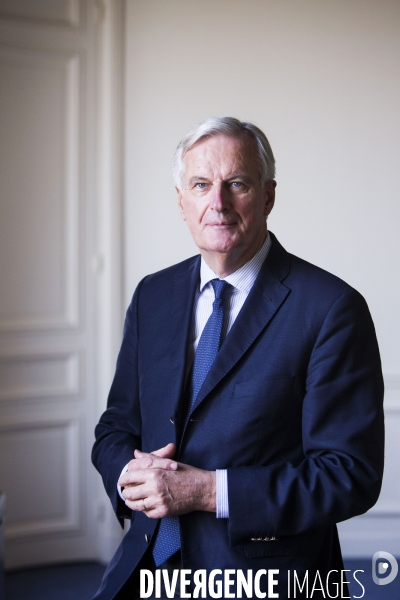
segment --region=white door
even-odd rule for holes
[[[110,237],[102,230],[104,192],[100,191],[102,147],[105,140],[101,122],[103,108],[101,93],[107,98],[104,65],[108,2],[89,0],[0,0],[0,364],[0,489],[6,493],[6,567],[13,568],[28,565],[99,557],[98,533],[104,514],[103,499],[97,495],[99,480],[90,463],[93,429],[100,410],[101,380],[99,368],[108,357],[97,348],[110,342],[104,338],[104,323],[99,324],[99,315],[103,309],[97,300],[101,289],[107,298],[107,267],[101,244]]]

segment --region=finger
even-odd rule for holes
[[[176,449],[176,445],[173,443],[168,443],[166,446],[151,452],[151,455],[156,456],[163,458],[172,458],[174,454]],[[146,456],[150,453],[145,453],[137,449],[136,451],[135,449],[135,457],[137,452],[140,455],[146,455]]]
[[[146,500],[144,504],[142,497],[141,499],[135,500],[126,499],[125,504],[132,510],[139,512],[147,513],[148,510],[146,502]]]
[[[169,443],[164,447],[154,451],[152,451],[152,454],[164,458],[172,458],[174,454],[176,449],[176,445],[172,443]]]
[[[146,453],[135,449],[135,459],[128,464],[128,471],[133,470],[155,468],[169,469],[176,470],[176,466],[172,465],[177,465],[176,461],[171,460],[173,459],[159,457],[151,453]]]
[[[132,495],[128,490],[127,493],[122,495],[126,496],[125,499],[126,504],[133,510],[140,512],[146,512],[151,509],[149,498],[141,495],[133,494]],[[144,490],[141,494],[145,494]]]
[[[170,459],[162,459],[154,455],[149,453],[145,453],[138,450],[134,452],[137,453],[137,458],[131,460],[128,464],[125,472],[121,476],[132,471],[144,470],[153,468],[157,468],[169,470],[177,470],[177,462]]]
[[[135,450],[135,460],[130,462],[128,466],[128,471],[131,470],[141,469],[158,468],[168,470],[177,470],[178,466],[177,462],[172,460],[168,458],[162,458],[152,453],[151,454],[142,452],[138,450]]]
[[[121,474],[117,484],[123,487],[129,485],[136,486],[144,483],[148,480],[149,476],[149,472],[154,470],[154,467],[152,470],[152,461],[151,457],[148,459],[136,459],[129,464],[128,470]]]
[[[125,503],[128,508],[137,512],[141,512],[149,518],[156,519],[162,518],[171,514],[167,506],[163,503],[161,499],[150,495],[149,497],[141,498],[137,500],[131,500],[127,499]]]
[[[125,472],[120,477],[118,481],[118,485],[122,487],[131,486],[136,486],[142,484],[146,481],[146,471],[143,469],[139,469],[137,470],[133,470]]]
[[[151,489],[145,484],[141,484],[143,485],[125,487],[122,492],[122,494],[125,500],[135,504],[135,510],[143,510],[143,501],[142,503],[143,498],[148,498],[151,494]]]
[[[158,505],[163,504],[162,500],[154,492],[151,485],[144,484],[133,488],[125,488],[122,493],[125,499],[126,506],[127,506],[132,510],[139,512],[143,512],[146,514],[153,511]]]
[[[145,483],[153,485],[155,481],[159,480],[163,473],[168,472],[176,472],[178,469],[178,464],[167,459],[161,459],[149,455],[143,459],[136,459],[135,461],[137,464],[131,467],[131,469],[120,476],[118,483],[121,487],[135,487]]]
[[[158,519],[166,516],[162,511],[151,508],[147,509],[148,510],[143,510],[143,503],[140,501],[133,502],[129,501],[126,501],[126,506],[133,511],[142,512],[146,517],[154,519]],[[146,507],[147,505],[147,499],[146,502]]]

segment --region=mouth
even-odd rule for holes
[[[217,222],[215,223],[209,223],[208,226],[210,226],[218,229],[218,228],[222,229],[229,228],[236,225],[236,223],[232,222]]]

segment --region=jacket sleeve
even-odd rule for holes
[[[383,425],[383,385],[379,352],[374,328],[368,308],[362,296],[352,289],[342,294],[331,306],[318,333],[308,364],[302,413],[302,433],[303,459],[297,463],[281,462],[272,464],[228,469],[229,519],[228,526],[231,545],[246,543],[252,537],[281,536],[297,534],[316,527],[325,526],[345,520],[368,510],[377,500],[380,490],[383,471],[384,440]]]
[[[138,370],[137,366],[138,342],[138,329],[137,308],[140,285],[139,284],[126,315],[122,345],[117,360],[116,371],[108,399],[107,409],[103,414],[95,430],[96,439],[92,452],[92,462],[101,475],[106,491],[109,496],[115,512],[121,523],[123,518],[131,518],[132,512],[121,499],[117,490],[117,482],[124,466],[134,458],[134,450],[141,447],[141,420],[138,387]]]

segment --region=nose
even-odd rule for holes
[[[217,212],[226,212],[230,207],[230,199],[229,192],[223,184],[224,183],[219,183],[213,185],[211,197],[210,207]]]

